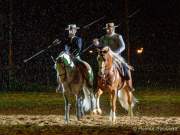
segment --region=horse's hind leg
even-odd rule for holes
[[[134,116],[133,111],[133,104],[132,106],[133,102],[132,98],[133,98],[132,92],[129,92],[129,96],[130,95],[128,100],[130,100],[128,102],[129,106],[128,110],[130,118],[131,117],[133,117]]]
[[[67,96],[64,94],[63,93],[65,104],[65,117],[64,115],[65,119],[64,117],[65,120],[65,124],[68,124],[69,122],[69,116],[70,106]]]
[[[127,86],[125,89],[127,96],[127,98],[128,102],[127,100],[128,104],[128,115],[131,117],[133,117],[133,110],[132,101],[133,103],[132,98],[133,98],[132,93]]]
[[[82,105],[82,101],[81,96],[77,95],[79,96],[76,96],[76,115],[78,120],[80,120],[84,114],[83,108]]]
[[[95,93],[91,93],[90,95],[91,103],[91,112],[94,112],[92,111],[96,109],[96,100],[94,94]]]
[[[79,103],[80,101],[79,105],[80,103],[80,113],[82,118],[85,114],[83,106],[83,97],[81,95]]]

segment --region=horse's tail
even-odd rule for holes
[[[83,90],[84,94],[83,107],[86,112],[91,110],[92,111],[95,107],[95,105],[96,101],[95,103],[96,100],[93,93],[93,89],[92,88],[84,87]]]
[[[128,111],[129,107],[128,98],[127,91],[126,93],[125,89],[120,89],[122,90],[118,90],[118,98],[121,105],[124,109]],[[129,93],[131,103],[130,101],[130,107],[133,108],[134,107],[136,102],[138,102],[138,101],[134,96],[132,93],[133,92],[128,91]]]
[[[83,103],[83,107],[86,112],[90,110],[91,106],[90,92],[86,87],[83,88],[84,98]]]

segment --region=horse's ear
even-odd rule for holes
[[[104,47],[102,51],[106,53],[109,51],[109,47],[107,46],[105,47]]]

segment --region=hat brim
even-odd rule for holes
[[[65,28],[65,30],[67,30],[76,29],[76,30],[80,29],[80,27],[77,27],[73,28]]]
[[[119,27],[117,26],[110,26],[114,28]],[[106,29],[110,27],[105,27],[102,29]]]

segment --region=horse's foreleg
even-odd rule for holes
[[[58,85],[56,89],[56,93],[62,93],[64,91],[64,87],[59,76],[59,74],[57,78]]]
[[[68,124],[69,122],[69,116],[70,106],[67,96],[64,94],[63,93],[65,104],[65,117],[64,115],[65,119],[64,117],[65,120],[65,124]]]
[[[81,97],[80,96],[76,96],[76,115],[78,120],[80,120],[82,118],[81,109],[82,109],[81,102]]]
[[[97,113],[101,115],[102,113],[102,111],[100,107],[100,97],[103,93],[104,92],[100,89],[99,88],[96,94],[95,93],[96,103],[96,110],[92,111],[95,113]]]
[[[117,121],[116,120],[116,105],[117,95],[117,91],[112,91],[110,95],[110,104],[111,108],[110,115],[110,120],[113,122]]]

